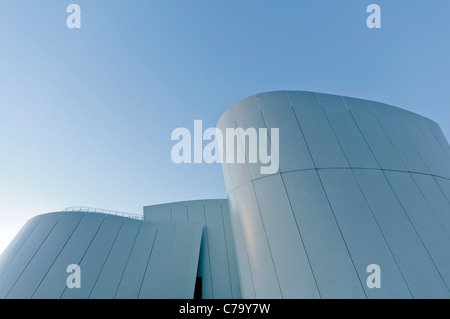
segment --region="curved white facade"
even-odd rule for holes
[[[297,91],[277,91],[253,95],[235,104],[223,114],[218,123],[219,130],[242,128],[268,129],[279,128],[279,152],[273,152],[279,172],[269,175],[261,174],[259,163],[250,164],[248,153],[245,163],[224,163],[223,169],[228,199],[185,201],[144,207],[144,220],[83,211],[59,212],[35,216],[26,224],[0,257],[0,298],[189,298],[196,297],[221,299],[242,298],[450,298],[450,147],[437,124],[421,116],[386,104],[341,96]],[[71,288],[66,285],[67,265],[78,264],[81,270],[81,288]],[[239,133],[233,154],[249,143]],[[373,265],[378,265],[381,272],[371,270]]]
[[[197,276],[202,278],[202,299],[240,299],[241,297],[235,250],[227,199],[210,199],[208,200],[197,200],[177,202],[144,207],[144,220],[150,222],[197,223],[203,226],[202,240],[201,242]]]
[[[28,221],[0,257],[0,298],[39,299],[172,299],[193,299],[195,289],[201,299],[241,299],[233,237],[229,215],[227,199],[213,199],[171,203],[144,207],[143,220],[107,214],[81,211],[67,211],[38,215]],[[78,265],[81,270],[81,288],[69,288],[65,282],[70,274],[66,271],[69,265]]]
[[[57,212],[37,216],[29,220],[2,255],[0,261],[0,298],[17,299],[106,299],[193,298],[203,225],[196,223],[152,223],[125,217],[96,213],[72,212]],[[68,265],[78,265],[81,271],[79,288],[72,288],[66,285],[69,274],[67,270]]]
[[[243,298],[450,298],[450,148],[439,127],[435,122],[413,113],[381,103],[333,95],[293,91],[280,91],[253,95],[239,102],[226,111],[218,122],[218,128],[279,128],[279,172],[272,175],[260,175],[259,164],[223,164],[223,168],[230,207]],[[381,270],[381,288],[369,288],[366,281],[370,274],[366,268],[373,264],[379,265]]]

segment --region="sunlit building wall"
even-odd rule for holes
[[[223,114],[217,126],[224,132],[227,128],[279,128],[279,173],[262,176],[259,163],[248,164],[224,163],[223,168],[233,229],[243,298],[449,298],[450,279],[450,148],[439,127],[435,122],[405,110],[377,102],[326,94],[292,91],[280,91],[253,95],[235,104]],[[367,266],[377,263],[381,270],[381,288],[369,288]],[[248,144],[242,137],[236,147]]]
[[[0,257],[0,298],[182,298],[228,299],[233,298],[450,298],[450,148],[437,123],[418,115],[383,103],[334,95],[294,91],[278,91],[253,95],[235,104],[223,114],[218,123],[220,130],[243,128],[267,128],[269,149],[275,149],[271,128],[279,128],[279,152],[273,152],[278,171],[273,174],[261,174],[261,163],[249,163],[248,142],[243,135],[237,137],[235,153],[239,148],[247,154],[246,163],[226,163],[222,165],[228,199],[200,200],[145,206],[143,216],[117,216],[107,212],[79,209],[39,215],[28,221]],[[67,287],[67,265],[78,264],[81,270],[81,288]],[[378,265],[381,272],[379,289],[368,283],[370,265]]]

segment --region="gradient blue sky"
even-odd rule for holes
[[[141,213],[144,205],[183,200],[222,197],[226,196],[220,165],[194,164],[175,165],[171,162],[170,152],[174,142],[170,140],[171,131],[178,127],[192,128],[194,119],[203,119],[204,128],[214,126],[222,113],[233,104],[245,97],[259,92],[282,89],[308,90],[377,100],[413,111],[437,121],[449,139],[450,131],[450,2],[441,0],[415,1],[342,1],[182,0],[138,1],[74,0],[0,1],[0,252],[24,223],[35,214],[59,210],[68,206],[81,205]],[[371,30],[366,27],[366,7],[371,3],[380,4],[382,12],[382,29]],[[72,2],[81,6],[82,29],[66,28],[66,7]]]

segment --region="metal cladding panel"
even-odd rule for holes
[[[155,299],[173,298],[178,299],[192,299],[194,295],[194,290],[200,247],[201,236],[203,225],[195,223],[162,223],[158,225],[158,231],[152,249],[152,253],[148,260],[147,268],[138,297],[142,299],[146,299],[150,298]]]
[[[439,152],[439,148],[435,139],[431,134],[428,134],[428,127],[421,117],[415,114],[407,112],[404,112],[398,109],[394,109],[403,129],[409,137],[418,153],[429,169],[431,174],[442,176],[448,176],[446,170],[440,160],[443,156],[438,156]]]
[[[438,185],[448,202],[450,203],[450,180],[441,178],[435,177],[435,181],[436,181]]]
[[[230,277],[231,291],[231,297],[234,299],[239,299],[242,297],[240,289],[239,274],[237,266],[236,258],[236,251],[233,236],[233,228],[232,228],[230,212],[229,208],[228,201],[224,200],[221,203],[222,216],[224,228],[226,248],[227,249],[228,257],[227,259],[228,263]]]
[[[406,170],[406,168],[385,132],[384,130],[373,113],[367,101],[353,98],[344,97],[345,102],[353,119],[363,135],[366,142],[373,153],[378,163],[382,169],[399,170]]]
[[[417,151],[411,140],[411,137],[405,132],[392,107],[378,102],[369,102],[380,124],[383,128],[392,143],[409,171],[430,174],[430,170],[423,160],[421,156]]]
[[[39,250],[40,247],[57,223],[61,215],[57,214],[47,214],[49,215],[44,215],[42,219],[36,227],[31,233],[24,233],[24,236],[28,236],[26,241],[20,250],[2,272],[0,279],[0,299],[6,298],[8,294],[13,287],[15,283],[20,277],[23,272],[26,268],[28,264]]]
[[[445,296],[448,292],[442,279],[420,238],[414,226],[411,222],[383,172],[372,170],[355,170],[354,173],[371,209],[399,267],[413,298],[435,298]]]
[[[230,175],[230,181],[232,186],[235,187],[246,183],[251,180],[249,169],[245,163],[237,163],[235,159],[233,165],[229,165],[228,167]],[[217,126],[222,132],[225,140],[227,128],[234,128],[233,129],[237,127],[235,117],[233,112],[233,108],[230,108],[222,115],[219,122]],[[243,151],[242,143],[240,138],[235,138],[232,144],[234,147],[234,152],[235,158],[238,150]],[[227,152],[225,148],[223,156],[225,162]],[[228,142],[231,144],[231,141]]]
[[[76,214],[71,214],[63,215],[42,244],[39,250],[29,262],[26,268],[16,282],[6,298],[13,298],[11,299],[20,298],[23,296],[32,297],[35,292],[61,252],[66,245],[78,226],[84,215],[83,213],[78,213]],[[65,264],[64,270],[70,264]]]
[[[241,218],[234,191],[231,191],[228,195],[231,225],[233,232],[233,236],[236,254],[236,261],[238,270],[240,291],[243,299],[252,299],[256,298],[253,282],[253,277],[250,265],[249,256],[247,249],[247,245],[242,226]]]
[[[298,227],[297,222],[293,213],[280,175],[276,174],[266,178],[260,179],[253,182],[256,196],[270,247],[272,258],[276,269],[277,279],[279,283],[282,297],[287,299],[300,298],[319,298],[317,287]]]
[[[434,122],[432,121],[428,121],[428,125],[431,131],[432,135],[436,140],[439,147],[442,152],[440,157],[439,155],[439,159],[441,162],[446,168],[447,173],[446,178],[450,178],[450,147],[447,140],[445,138],[442,131],[438,125]]]
[[[417,186],[420,190],[426,201],[432,210],[439,222],[442,226],[447,234],[450,234],[450,204],[447,200],[433,176],[431,176],[420,174],[411,174]]]
[[[339,96],[324,94],[316,94],[329,122],[349,163],[350,167],[379,168],[379,166],[374,157],[370,149],[356,124],[348,110],[347,106],[341,96]]]
[[[300,233],[308,255],[321,298],[365,298],[362,286],[336,220],[316,171],[305,170],[282,174],[288,197],[296,218]]]
[[[448,143],[446,149],[441,143],[438,139],[442,138],[442,134],[440,131],[440,137],[438,137],[433,133],[432,128],[433,125],[438,126],[431,121],[424,121],[422,117],[416,116],[414,122],[417,128],[421,133],[424,139],[425,143],[429,145],[433,154],[433,158],[442,169],[443,177],[450,178],[450,161],[447,159],[450,158],[450,154],[447,153],[448,149]],[[442,143],[445,145],[446,142],[444,138],[445,143]]]
[[[413,144],[415,149],[422,159],[425,164],[428,168],[431,174],[441,176],[445,176],[445,172],[443,168],[439,162],[436,158],[435,151],[432,142],[435,140],[425,140],[424,135],[423,129],[419,128],[415,123],[417,116],[411,113],[407,113],[402,116],[398,116],[398,119],[404,131],[408,136]],[[397,110],[394,111],[395,114],[401,111]]]
[[[448,288],[450,285],[450,250],[447,248],[450,247],[450,240],[449,236],[436,216],[433,212],[415,183],[412,177],[408,174],[397,172],[386,172],[386,175],[408,216],[414,225],[418,233],[426,248]],[[450,294],[445,297],[450,297]]]
[[[82,280],[81,284],[81,288],[74,288],[70,289],[66,286],[61,299],[87,299],[90,295],[97,279],[100,274],[111,249],[122,225],[125,219],[117,216],[107,215],[94,238],[89,247],[85,252],[79,264],[81,271]]]
[[[225,187],[226,189],[230,189],[234,187],[231,179],[230,168],[228,165],[222,165],[222,168],[224,177],[224,181]]]
[[[369,289],[367,285],[363,285],[366,294],[368,298],[408,298],[410,295],[408,289],[400,272],[397,264],[390,250],[375,218],[367,203],[351,170],[321,170],[319,175],[345,240],[356,269],[362,282],[365,283],[368,276],[366,269],[370,264],[378,264],[383,270],[383,279],[384,289]]]
[[[115,297],[119,299],[134,299],[138,298],[149,259],[151,255],[158,229],[158,227],[153,223],[146,223],[141,225],[134,245],[122,277]],[[164,228],[163,232],[163,236],[167,236],[167,245],[171,242],[171,235],[172,228],[167,231]]]
[[[224,113],[217,126],[226,134],[226,128],[280,128],[279,172],[271,175],[260,174],[260,164],[223,163],[228,200],[207,200],[173,203],[144,207],[144,221],[108,215],[76,212],[55,213],[38,216],[27,223],[0,257],[0,298],[193,298],[196,276],[202,276],[202,298],[450,298],[450,147],[437,124],[418,115],[378,102],[309,92],[281,91],[254,95],[237,103]],[[66,286],[67,264],[80,264],[82,287],[70,289]],[[369,288],[369,267],[372,263],[381,266],[381,288]],[[241,134],[236,140],[234,151],[250,148]]]
[[[159,204],[161,205],[145,206],[144,209],[144,219],[147,221],[158,221],[156,222],[165,221],[171,221],[171,209],[169,205],[163,204]]]
[[[292,103],[293,108],[305,138],[316,168],[335,167],[349,167],[348,163],[334,133],[326,116],[317,98],[315,93],[307,92],[300,93],[293,91],[288,91],[288,95]]]
[[[68,276],[67,269],[68,265],[75,264],[79,264],[85,252],[88,248],[100,226],[104,219],[103,214],[90,214],[87,216],[83,213],[74,213],[83,218],[58,256],[54,261],[39,285],[32,297],[38,299],[55,299],[60,298],[66,286],[66,280]],[[58,241],[62,238],[56,235],[55,240]],[[41,277],[38,273],[32,273],[38,277]]]
[[[266,126],[262,117],[256,96],[252,96],[243,100],[236,105],[232,107],[235,121],[235,125],[227,128],[241,128],[246,131],[248,129],[255,129],[257,133],[260,128],[265,128]],[[244,169],[246,165],[252,179],[262,177],[260,170],[261,165],[259,162],[255,163],[250,163],[249,158],[249,144],[250,138],[239,134],[240,137],[238,147],[245,151],[245,160]],[[270,140],[268,140],[268,149],[270,149]],[[236,152],[235,157],[236,159]]]
[[[223,163],[240,279],[242,298],[289,298],[304,290],[306,296],[317,294],[323,298],[449,298],[448,273],[450,269],[449,248],[450,162],[450,148],[437,124],[423,117],[382,103],[352,98],[309,92],[282,91],[256,94],[233,105],[218,122],[218,128],[230,126],[280,127],[280,171],[272,175],[255,174],[249,164],[250,178],[241,163],[238,170],[235,163]],[[370,287],[368,265],[378,264],[381,270],[382,288]],[[309,285],[297,279],[305,275],[316,284]],[[312,160],[315,167],[308,167],[308,155]],[[289,267],[303,263],[301,267]]]
[[[256,298],[264,299],[269,298],[281,298],[282,296],[277,274],[271,252],[266,232],[265,226],[262,220],[252,183],[248,183],[239,187],[235,192],[238,212],[241,218],[241,223],[250,265],[253,281],[253,285]]]
[[[197,277],[202,277],[202,299],[213,299],[213,292],[211,272],[210,261],[208,238],[205,227],[203,227],[201,244],[199,260],[197,273]],[[199,223],[205,226],[205,215],[204,206],[202,201],[194,201],[189,203],[188,212],[190,221]]]
[[[34,299],[53,298],[85,299],[92,298],[193,298],[203,224],[199,223],[148,222],[100,213],[70,212],[61,212],[44,215],[28,224],[19,235],[28,237],[21,250],[16,255],[10,266],[5,269],[1,288],[3,292],[2,298]],[[69,275],[67,268],[71,264],[79,265],[81,288],[70,288],[66,285]],[[24,239],[17,238],[16,243]]]
[[[115,298],[116,293],[133,248],[136,242],[138,232],[143,222],[132,219],[126,219],[123,224],[105,263],[101,272],[98,277],[94,287],[89,297],[91,299],[110,299]]]
[[[227,200],[222,199],[198,200],[170,203],[156,206],[158,211],[164,211],[169,214],[171,222],[177,224],[179,220],[187,220],[187,225],[192,224],[203,228],[200,231],[201,238],[200,247],[200,256],[197,260],[196,267],[196,272],[198,277],[202,277],[202,299],[222,298],[240,298],[239,279],[236,266],[236,255],[233,236],[231,232],[231,225]],[[154,209],[150,206],[145,206],[144,211],[145,219],[156,221],[160,218],[167,221],[167,217],[159,214],[153,215]],[[180,248],[179,256],[183,256],[184,248]],[[173,279],[179,278],[174,274]],[[161,278],[155,278],[151,280],[158,280]]]
[[[167,263],[168,267],[167,271],[163,267],[161,270],[161,275],[167,272],[169,276],[170,280],[162,283],[162,295],[158,298],[179,298],[192,299],[194,294],[199,257],[201,240],[203,229],[203,225],[199,223],[174,223],[177,231],[174,237],[174,243],[171,247],[171,252]],[[140,297],[146,297],[144,289]],[[157,265],[161,264],[159,260],[155,259]]]
[[[32,218],[22,227],[18,233],[7,247],[0,256],[0,278],[3,273],[7,268],[9,264],[19,252],[31,234],[42,219],[44,215],[39,215]]]
[[[224,280],[224,273],[227,278],[230,278],[229,264],[228,259],[228,254],[223,252],[227,252],[227,248],[221,206],[214,202],[209,201],[204,203],[205,212],[206,228],[205,232],[206,232],[208,239],[209,250],[211,270],[212,285],[214,288],[212,297],[216,299],[230,298],[231,286],[231,280]]]
[[[179,203],[173,203],[173,205],[171,205],[171,221],[176,222],[187,222],[188,220],[187,208],[185,204],[181,202],[177,202]]]
[[[261,110],[265,126],[270,134],[270,128],[279,128],[280,132],[279,149],[279,153],[284,155],[279,160],[279,168],[281,172],[303,169],[309,169],[314,168],[314,166],[304,138],[291,104],[287,92],[282,92],[264,93],[256,95]]]

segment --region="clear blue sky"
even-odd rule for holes
[[[81,205],[141,213],[144,205],[183,200],[222,197],[226,196],[220,165],[194,164],[176,165],[171,162],[170,152],[174,142],[170,140],[171,131],[178,127],[192,128],[194,119],[202,119],[205,127],[214,126],[222,113],[233,104],[245,97],[259,92],[282,89],[308,90],[377,100],[413,111],[437,121],[449,139],[450,131],[450,2],[441,0],[414,1],[294,0],[269,1],[257,0],[176,0],[142,1],[70,0],[0,1],[0,252],[27,220],[36,214],[59,210],[68,206]],[[381,6],[382,28],[369,30],[366,25],[366,6],[374,2]],[[68,29],[66,8],[71,2],[81,6],[81,29]]]

